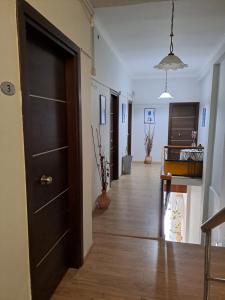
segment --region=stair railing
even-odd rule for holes
[[[202,232],[205,233],[205,254],[204,275],[204,300],[209,300],[210,294],[210,282],[213,281],[225,283],[225,278],[216,278],[211,276],[211,235],[212,229],[213,229],[222,224],[225,223],[225,208],[221,210],[211,218],[204,223],[201,227]]]

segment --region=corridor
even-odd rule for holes
[[[225,246],[225,225],[216,225],[225,223],[225,100],[225,0],[34,0],[2,0],[0,14],[2,42],[0,46],[2,59],[0,88],[1,167],[0,254],[0,300],[203,300],[203,282],[214,280],[208,300],[225,300],[225,286],[217,280],[225,278],[225,247],[212,247],[212,273],[208,272],[203,244],[202,222],[209,241],[211,228],[211,245]],[[96,209],[96,200],[102,192],[107,192],[111,200],[110,206],[104,210]],[[128,170],[132,161],[132,175],[121,175],[121,169]],[[159,197],[164,190],[165,202]],[[113,184],[106,190],[111,179]]]
[[[94,239],[94,244],[81,269],[77,270],[69,270],[51,300],[154,300],[179,300],[201,300],[203,293],[203,274],[204,254],[203,247],[196,245],[165,242],[158,239],[159,212],[159,180],[160,164],[155,164],[148,166],[138,163],[134,163],[131,176],[122,176],[120,180],[113,183],[110,195],[112,201],[108,210],[94,213],[93,223]],[[213,248],[213,271],[219,276],[223,276],[225,272],[225,267],[218,263],[225,255],[219,248]],[[211,292],[211,299],[220,300],[224,299],[225,293],[222,284],[213,284]]]
[[[109,209],[103,212],[98,210],[94,213],[93,223],[94,233],[104,233],[124,236],[128,236],[146,238],[158,238],[159,234],[159,212],[160,206],[159,199],[160,185],[159,187],[160,165],[156,163],[149,166],[142,163],[133,163],[132,170],[132,175],[121,176],[120,180],[112,182],[112,188],[109,193],[111,199],[111,203]]]

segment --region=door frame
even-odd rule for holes
[[[113,174],[114,172],[114,176],[113,180],[118,180],[119,178],[119,118],[119,99],[120,93],[112,89],[110,91],[111,102],[112,100],[112,96],[116,97],[116,119],[117,117],[116,124],[115,128],[113,129],[115,133],[115,145],[116,153],[115,157],[116,163],[114,163],[114,169]],[[110,108],[110,112],[111,114],[111,110]]]
[[[127,150],[127,154],[130,155],[131,155],[132,151],[132,118],[133,114],[132,116],[133,108],[133,103],[130,99],[128,102],[128,133]],[[130,136],[129,133],[129,128],[130,130]]]
[[[67,108],[67,124],[69,149],[68,158],[68,175],[70,188],[68,197],[70,213],[71,239],[69,254],[69,267],[79,268],[83,263],[83,176],[82,153],[82,127],[80,85],[81,87],[80,52],[80,48],[76,45],[37,11],[31,6],[23,0],[17,0],[17,16],[18,36],[20,63],[20,73],[22,96],[23,127],[24,135],[25,161],[25,165],[26,169],[31,167],[31,162],[30,155],[26,155],[30,150],[29,142],[31,137],[31,134],[26,116],[29,112],[28,107],[29,92],[27,68],[26,49],[26,27],[28,24],[43,34],[66,51],[69,57],[66,63],[66,76]],[[29,200],[32,194],[32,187],[29,183],[27,171],[26,173],[27,204],[28,212],[28,236],[31,231]],[[30,260],[30,270],[32,274],[32,266]]]

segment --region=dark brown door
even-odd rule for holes
[[[169,124],[168,143],[169,145],[184,146],[192,146],[192,131],[198,131],[199,108],[199,103],[195,102],[193,103],[171,103],[169,113]]]
[[[114,181],[112,180],[117,180],[119,176],[118,163],[118,140],[119,120],[119,95],[118,95],[114,93],[112,95],[111,93],[110,108],[110,182]]]
[[[23,86],[23,109],[26,163],[27,190],[29,233],[30,263],[32,291],[32,300],[48,300],[69,266],[79,266],[82,262],[82,243],[81,239],[82,231],[80,223],[82,219],[79,208],[82,195],[79,191],[81,184],[79,177],[82,173],[81,162],[79,166],[80,153],[76,150],[74,142],[80,143],[78,131],[73,131],[74,126],[71,122],[71,112],[74,108],[73,118],[76,117],[75,109],[78,92],[78,77],[73,76],[78,73],[78,56],[74,56],[58,43],[48,36],[31,23],[25,22],[22,32],[24,36],[20,39],[23,44],[22,52]],[[35,11],[31,10],[31,15],[41,18]],[[71,167],[76,168],[77,176],[71,171]],[[28,12],[32,9],[27,5]],[[77,217],[77,221],[71,221]]]
[[[132,104],[130,101],[128,104],[128,138],[127,149],[128,155],[131,155],[132,139]]]

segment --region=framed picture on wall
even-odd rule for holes
[[[205,127],[206,125],[206,107],[203,107],[202,112],[202,127]]]
[[[122,123],[125,123],[126,119],[126,104],[122,103]]]
[[[106,123],[106,97],[104,95],[100,95],[100,125],[105,125]]]
[[[144,111],[144,124],[155,124],[155,108],[145,108]]]

